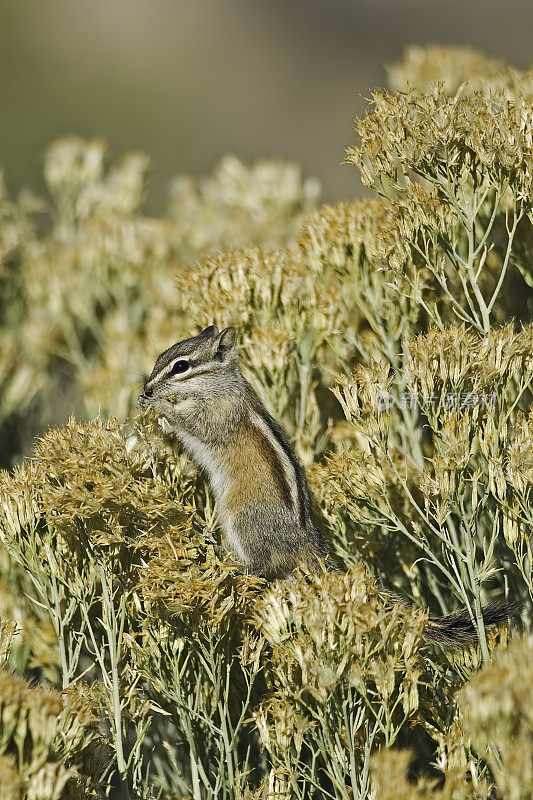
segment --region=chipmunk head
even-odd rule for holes
[[[197,335],[177,343],[158,356],[153,371],[145,383],[143,392],[139,398],[139,405],[144,408],[153,405],[157,408],[158,401],[182,401],[192,396],[204,393],[220,393],[225,391],[239,373],[237,352],[235,348],[236,332],[235,328],[229,327],[220,332],[215,326],[210,326]]]

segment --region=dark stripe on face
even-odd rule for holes
[[[174,375],[171,374],[171,370],[165,373],[164,371],[169,366],[168,364],[164,367],[153,377],[146,383],[154,382],[154,385],[177,378],[181,382],[205,373],[212,371],[212,367],[208,362],[202,367],[202,363],[198,360],[189,360],[189,369],[185,372]],[[174,359],[175,361],[180,359]]]
[[[150,377],[150,380],[158,374],[172,361],[178,358],[183,357],[187,358],[196,351],[198,345],[203,345],[207,341],[218,334],[218,328],[211,326],[196,336],[184,340],[173,345],[158,356],[154,368]]]
[[[297,491],[299,510],[298,508],[301,525],[305,525],[310,516],[305,488],[306,486],[306,480],[304,471],[290,445],[282,428],[268,412],[260,404],[255,410],[268,427],[294,469]]]

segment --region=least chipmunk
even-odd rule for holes
[[[150,407],[164,418],[195,464],[206,472],[217,504],[217,517],[226,540],[241,563],[249,572],[271,578],[285,576],[301,561],[312,565],[328,555],[313,509],[305,473],[284,431],[265,408],[257,394],[241,374],[236,347],[236,329],[230,326],[221,332],[211,325],[198,335],[175,344],[159,356],[139,398],[141,408]],[[450,645],[475,640],[475,629],[467,610],[446,617],[430,618],[426,633],[426,639]],[[516,609],[504,603],[483,609],[485,625],[498,624]]]
[[[155,412],[164,417],[196,465],[206,471],[217,505],[217,517],[227,542],[248,571],[268,577],[283,576],[292,570],[300,560],[308,561],[325,554],[320,532],[313,515],[310,495],[304,471],[284,431],[265,408],[254,390],[241,374],[235,344],[236,328],[226,328],[221,333],[212,325],[198,335],[178,343],[160,355],[139,399],[141,407],[152,406]]]

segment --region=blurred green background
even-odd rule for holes
[[[533,63],[533,3],[526,0],[268,0],[10,0],[0,0],[0,158],[11,193],[26,185],[42,192],[42,157],[47,144],[56,137],[70,133],[106,138],[113,156],[138,148],[151,155],[148,208],[153,212],[163,208],[168,178],[176,173],[207,174],[222,155],[231,151],[246,161],[277,155],[301,163],[305,173],[321,178],[325,200],[352,196],[359,191],[356,170],[342,164],[344,146],[352,140],[351,117],[363,110],[370,88],[385,85],[384,65],[398,58],[407,44],[468,44],[523,68]]]

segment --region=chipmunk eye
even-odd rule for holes
[[[190,365],[189,361],[183,360],[177,360],[173,365],[169,373],[169,376],[177,375],[186,371],[189,369]]]

